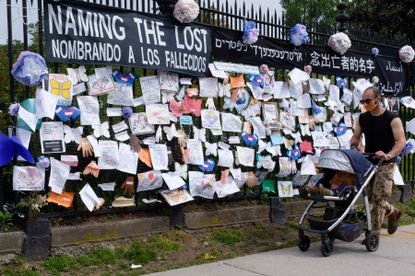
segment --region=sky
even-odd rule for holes
[[[23,22],[22,17],[21,2],[27,0],[12,0],[12,10],[13,18],[12,16],[13,34],[13,39],[23,40]],[[0,44],[4,44],[7,43],[7,0],[0,0]],[[247,5],[247,7],[251,7],[252,3],[257,10],[260,5],[264,11],[268,6],[272,15],[273,10],[275,10],[280,14],[282,10],[279,0],[244,0]],[[37,1],[33,1],[35,6],[29,7],[27,11],[29,23],[37,21]],[[241,0],[237,0],[238,4],[244,2]],[[233,4],[235,0],[229,0],[229,2]],[[223,3],[227,0],[219,0]],[[216,1],[214,0],[211,1],[216,3]]]

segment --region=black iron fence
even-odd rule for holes
[[[34,94],[34,89],[16,83],[10,73],[12,65],[19,53],[23,50],[31,50],[39,53],[44,56],[44,31],[43,20],[44,4],[42,0],[7,0],[6,6],[7,14],[7,38],[1,37],[7,43],[0,46],[0,104],[0,109],[4,111],[0,116],[0,129],[4,132],[8,131],[6,127],[14,124],[7,114],[7,109],[10,103],[17,102]],[[256,21],[261,35],[288,41],[290,26],[285,25],[284,15],[261,7],[255,9],[253,5],[249,6],[241,1],[200,0],[201,11],[198,21],[204,24],[242,31],[244,20],[249,19]],[[157,2],[152,0],[84,0],[87,2],[148,13],[159,13]],[[373,41],[354,38],[351,30],[352,39],[352,50],[368,54],[373,46],[379,48],[383,55],[393,57],[397,56],[399,41]],[[10,165],[0,170],[0,207],[6,202],[13,203],[19,200],[22,194],[11,191],[12,175],[13,167]],[[136,193],[136,207],[116,209],[105,208],[93,213],[98,214],[139,210],[158,209],[162,204],[145,205],[141,203],[140,199],[154,196],[154,192]],[[326,45],[328,39],[332,33],[336,32],[336,27],[322,31],[316,26],[308,26],[310,38],[309,45]],[[406,155],[402,160],[400,167],[404,180],[410,183],[415,183],[415,159],[413,155]],[[69,210],[57,207],[48,207],[47,212],[49,216],[67,216],[88,214],[88,211],[77,209],[80,205],[75,197],[73,208]],[[256,198],[260,198],[262,190],[258,187],[253,190],[244,189],[240,194],[230,197],[230,200]],[[415,69],[412,63],[407,75],[407,94],[413,95],[415,91]],[[402,106],[399,111],[403,122],[409,120],[415,116],[415,111]],[[110,178],[118,183],[122,183],[125,174],[104,173],[99,180]],[[130,68],[119,68],[123,70],[132,70],[138,77],[155,74],[153,70]],[[66,66],[72,65],[49,64],[51,71],[56,72],[65,72]],[[286,73],[286,68],[275,68],[275,75],[278,80],[284,80]],[[40,144],[36,139],[31,141],[31,152],[40,154],[36,148]],[[68,187],[73,191],[80,191],[80,182],[71,182]],[[102,195],[111,202],[118,193],[114,192],[110,195]],[[77,154],[76,147],[68,147],[67,152]],[[79,168],[83,168],[90,160],[85,160],[79,164]],[[134,97],[139,97],[139,91],[134,86]],[[349,85],[354,81],[353,77],[348,79]],[[89,183],[94,183],[98,180],[88,179]],[[144,111],[137,107],[134,112]],[[313,73],[313,78],[322,76]],[[91,73],[93,68],[87,68]],[[412,134],[407,136],[412,139]],[[335,79],[334,75],[329,77]],[[203,199],[198,202],[205,202]]]

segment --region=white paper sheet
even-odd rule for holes
[[[187,146],[190,152],[189,155],[188,164],[197,165],[203,165],[204,163],[204,158],[202,144],[199,140],[195,139],[189,139],[187,142]]]
[[[164,71],[159,71],[158,74],[160,86],[160,89],[166,91],[177,92],[179,89],[179,77],[177,73],[170,72]]]
[[[129,106],[133,106],[133,87],[123,83],[120,83],[116,82],[115,85],[116,89],[113,91],[108,92],[108,96],[107,101],[108,104],[118,105]]]
[[[73,87],[71,77],[65,74],[49,74],[48,79],[48,88],[49,92],[57,96],[58,96],[58,104],[68,106],[72,104],[73,94]]]
[[[107,66],[105,67],[96,67],[94,68],[95,74],[98,80],[99,79],[106,77],[110,75],[112,75],[112,66]]]
[[[339,141],[340,147],[342,149],[350,149],[350,141],[353,135],[353,131],[349,129],[348,129],[344,135],[337,137]]]
[[[97,206],[99,203],[100,202],[98,197],[89,184],[87,183],[81,190],[79,193],[81,199],[91,213],[94,209],[96,205]]]
[[[80,119],[81,125],[96,125],[100,124],[100,118],[99,114],[100,110],[98,99],[97,97],[93,96],[78,96],[77,99],[79,107],[81,112]]]
[[[95,157],[97,157],[101,156],[101,149],[99,145],[98,141],[93,135],[89,135],[88,137],[87,135],[87,138],[93,148],[94,153]]]
[[[91,96],[96,96],[108,93],[112,91],[116,90],[115,84],[112,77],[112,73],[109,75],[107,75],[101,78],[97,77],[97,75],[93,75],[89,76],[88,87],[89,87],[88,94]]]
[[[233,176],[229,176],[228,179],[227,183],[223,184],[219,181],[215,182],[214,188],[218,198],[222,198],[232,194],[236,193],[240,191],[233,178],[231,177]]]
[[[170,123],[170,117],[169,112],[168,105],[162,104],[151,104],[146,106],[146,113],[147,119],[149,124],[154,124],[154,125],[158,124],[163,125],[169,125]]]
[[[289,98],[290,96],[290,91],[289,89],[288,82],[276,81],[274,85],[274,98],[277,99]]]
[[[215,191],[213,187],[215,182],[216,182],[215,175],[213,174],[206,174],[206,176],[203,172],[195,171],[189,171],[189,190],[191,195],[209,199],[213,199]]]
[[[52,191],[58,194],[62,194],[62,192],[65,186],[66,181],[68,178],[70,171],[70,166],[51,157],[50,160],[51,165],[51,169],[49,181],[48,186],[52,188],[51,189]]]
[[[149,171],[142,173],[137,174],[138,182],[137,188],[137,192],[146,191],[157,189],[162,187],[163,185],[163,179],[160,171],[156,171],[152,170],[153,171]]]
[[[36,127],[38,120],[38,119],[35,114],[28,111],[23,107],[21,105],[18,112],[18,117],[22,119],[32,130],[34,132],[36,131]]]
[[[74,86],[73,87],[73,96],[75,96],[83,93],[87,91],[86,84],[83,82],[78,84]]]
[[[394,183],[394,185],[398,185],[402,186],[405,185],[403,178],[399,170],[399,167],[395,164],[393,177]]]
[[[243,123],[240,117],[241,116],[234,115],[230,113],[226,113],[222,112],[221,114],[222,122],[222,131],[225,132],[241,132]]]
[[[107,113],[107,117],[119,117],[122,115],[122,111],[121,108],[117,108],[111,107],[113,108],[107,108],[106,113]]]
[[[168,157],[167,146],[164,144],[151,144],[153,145],[149,145],[150,154],[154,170],[168,170]]]
[[[201,111],[202,127],[204,128],[211,129],[215,129],[220,130],[221,128],[221,124],[219,114],[220,114],[218,111],[209,109],[202,109]]]
[[[160,85],[158,76],[146,76],[144,77],[140,77],[139,79],[141,87],[143,97],[143,101],[145,105],[157,103],[161,102]]]
[[[273,103],[264,103],[263,106],[263,113],[264,123],[266,124],[270,123],[275,122],[277,121],[278,113],[277,105]]]
[[[415,118],[411,119],[410,121],[406,121],[406,128],[405,126],[406,132],[410,132],[411,134],[415,135]]]
[[[31,138],[31,136],[32,132],[25,129],[20,128],[16,128],[16,136],[24,147],[27,149],[29,149]],[[19,157],[18,155],[17,160],[22,161],[26,160],[20,156]]]
[[[115,134],[114,136],[117,141],[124,142],[130,139],[130,137],[127,130],[125,131],[123,131]]]
[[[118,123],[112,125],[112,130],[113,128],[114,133],[116,133],[120,132],[124,130],[128,130],[129,128],[127,124],[126,125],[125,121],[122,121]]]
[[[98,160],[98,165],[101,170],[105,170],[116,169],[118,165],[120,160],[119,155],[118,142],[114,141],[106,140],[100,140],[99,143],[100,152],[101,154]]]
[[[310,79],[310,77],[308,73],[304,72],[304,71],[297,68],[293,68],[288,74],[291,80],[295,85],[302,82],[302,81],[306,81]]]
[[[357,79],[356,82],[352,82],[353,86],[361,92],[359,93],[363,93],[366,89],[367,88],[373,86],[367,79],[361,78],[359,79]]]
[[[182,178],[172,172],[167,172],[169,173],[163,173],[161,174],[163,179],[171,191],[179,188],[186,184]]]
[[[66,125],[64,125],[65,143],[68,144],[72,142],[74,142],[77,144],[79,144],[83,134],[83,127],[80,126],[76,128],[71,128],[70,126]]]
[[[144,101],[142,95],[141,97],[135,98],[133,100],[133,106],[135,107],[139,106],[144,105]]]
[[[410,96],[405,96],[407,97],[402,97],[400,100],[400,101],[405,107],[415,109],[415,100]]]
[[[154,126],[148,123],[147,117],[145,112],[141,112],[137,113],[133,113],[131,117],[129,118],[129,122],[132,134],[136,134],[141,135],[154,133]]]
[[[218,95],[218,79],[216,78],[199,78],[199,83],[200,91],[199,93],[200,97],[217,97]]]
[[[278,193],[279,197],[293,197],[293,189],[292,182],[290,181],[278,181],[277,183],[278,189]]]
[[[324,94],[325,92],[324,82],[320,79],[310,78],[309,81],[310,89],[310,93],[312,94],[321,95],[319,94]]]
[[[310,94],[302,94],[298,99],[298,107],[300,108],[304,108],[306,109],[311,108],[311,101]]]
[[[39,119],[46,117],[47,117],[53,120],[55,115],[55,111],[58,100],[58,97],[51,93],[41,88],[37,88],[36,93],[36,100],[35,98],[36,104],[36,117]]]
[[[266,138],[266,131],[267,131],[265,126],[263,123],[263,122],[260,117],[254,117],[256,118],[251,118],[248,120],[252,125],[254,129],[253,129],[254,134],[257,134],[260,139]]]
[[[117,165],[117,170],[131,174],[136,174],[137,170],[138,162],[138,153],[134,151],[132,151],[130,145],[125,144],[123,143],[119,143],[119,156],[121,157],[119,160],[118,167]]]
[[[34,166],[13,166],[13,191],[40,191],[44,190],[45,180],[45,170]]]
[[[226,79],[228,79],[228,76],[225,71],[222,70],[218,70],[213,63],[210,63],[208,66],[212,75],[213,76],[217,78]]]
[[[254,165],[255,150],[250,148],[245,147],[241,147],[237,146],[237,157],[240,165],[249,167],[253,167]]]
[[[66,151],[64,139],[64,133],[63,122],[49,121],[51,122],[43,122],[39,132],[41,144],[41,150],[42,154],[57,153],[62,153]]]
[[[310,157],[310,155],[307,155],[304,159],[301,165],[301,175],[316,175],[316,169],[313,162],[313,158]]]
[[[115,189],[116,183],[114,182],[109,182],[111,183],[106,183],[98,184],[98,185],[102,190],[103,191],[114,191]]]
[[[77,172],[73,173],[69,173],[68,176],[67,180],[75,181],[79,181],[83,180],[81,178],[81,174],[80,172]]]
[[[237,144],[235,145],[239,145],[241,142],[240,136],[230,136],[228,139],[229,144],[233,145]]]
[[[181,204],[194,200],[187,190],[183,189],[178,189],[173,191],[167,190],[165,190],[160,192],[163,197],[170,206],[173,206]]]
[[[324,132],[320,132],[314,131],[310,134],[312,134],[313,141],[314,143],[314,147],[326,147],[328,143],[328,142],[325,136]]]
[[[218,155],[219,159],[218,162],[218,166],[222,167],[233,168],[234,158],[233,152],[229,150],[218,149]]]

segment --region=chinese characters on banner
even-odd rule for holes
[[[313,68],[313,72],[324,73],[333,75],[334,74],[341,76],[345,76],[368,77],[373,76],[376,72],[376,66],[374,57],[367,55],[363,55],[356,53],[352,52],[348,52],[342,56],[331,51],[323,48],[310,48],[309,57],[309,63]]]

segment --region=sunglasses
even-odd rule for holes
[[[373,99],[363,99],[359,101],[361,102],[359,103],[364,104],[369,104],[375,100]]]

